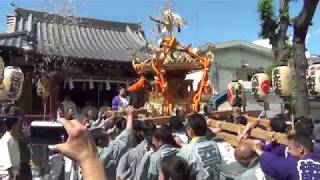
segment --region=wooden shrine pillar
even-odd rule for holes
[[[49,111],[51,112],[49,112],[51,116],[51,120],[52,118],[56,118],[56,113],[59,106],[59,89],[55,89],[57,90],[54,90],[51,94],[48,99],[49,101],[50,106]]]

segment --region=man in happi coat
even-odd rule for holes
[[[169,158],[173,156],[175,156],[178,151],[179,150],[172,146],[176,145],[175,144],[175,142],[171,132],[168,127],[162,127],[158,129],[157,129],[153,135],[153,137],[152,144],[153,144],[156,151],[152,154],[151,155],[150,160],[150,164],[148,172],[149,176],[148,174],[149,179],[153,179],[155,180],[159,179],[160,172],[161,166],[160,162],[165,158]]]
[[[256,142],[255,145],[255,150],[260,157],[260,164],[262,169],[264,173],[272,177],[277,180],[299,180],[320,179],[320,153],[313,153],[313,143],[310,137],[304,135],[304,134],[295,133],[288,135],[289,144],[288,145],[289,156],[286,158],[278,156],[268,152],[263,151],[260,143]]]
[[[126,151],[127,152],[131,147],[132,149],[133,141],[133,117],[132,112],[133,114],[133,109],[132,107],[128,107],[125,111],[127,115],[126,127],[114,140],[109,143],[107,147],[103,148],[99,154],[100,159],[102,159],[104,163],[105,170],[106,176],[108,180],[115,180],[116,178],[116,168],[118,164],[120,159]]]
[[[218,180],[220,177],[220,167],[221,159],[219,149],[217,144],[213,141],[208,141],[206,137],[207,127],[206,121],[202,115],[198,114],[193,114],[188,118],[187,125],[187,133],[188,137],[192,139],[190,143],[182,147],[180,151],[177,155],[181,157],[187,161],[189,165],[196,171],[197,176],[197,180]]]
[[[117,169],[117,178],[121,180],[147,180],[148,176],[148,172],[150,160],[150,156],[153,151],[151,147],[152,141],[152,135],[156,128],[155,124],[151,121],[143,121],[143,132],[144,140],[140,143],[134,148],[131,149],[123,155],[120,159]]]

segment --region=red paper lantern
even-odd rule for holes
[[[244,105],[245,105],[245,95],[244,88],[242,83],[238,81],[232,81],[232,82],[228,84],[227,95],[227,99],[229,103],[232,107],[236,107],[234,106],[240,107]]]
[[[270,79],[268,75],[264,73],[260,73],[253,75],[253,76],[251,80],[252,86],[252,90],[254,98],[259,102],[262,102],[266,100],[268,96],[270,88]]]

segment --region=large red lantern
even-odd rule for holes
[[[232,82],[228,84],[227,95],[227,99],[229,103],[232,107],[236,107],[234,106],[240,107],[245,105],[245,95],[244,88],[242,83],[238,81],[232,81]]]
[[[254,98],[259,102],[264,102],[267,98],[269,93],[270,87],[270,79],[268,75],[264,73],[258,73],[254,75],[253,75],[251,80],[252,86],[252,90]]]

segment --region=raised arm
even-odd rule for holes
[[[127,116],[126,130],[132,130],[133,128],[133,114],[134,108],[131,106],[129,106],[129,107],[125,109],[125,112]]]
[[[65,128],[68,134],[68,139],[65,143],[56,145],[51,148],[60,151],[64,155],[74,160],[79,163],[83,171],[84,175],[84,179],[89,180],[106,180],[104,170],[102,164],[97,155],[97,150],[95,145],[88,133],[87,129],[76,120],[74,119],[69,121],[63,118],[57,119]]]

